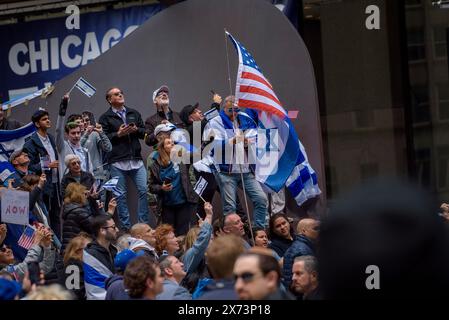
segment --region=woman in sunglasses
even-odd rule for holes
[[[81,162],[80,157],[74,154],[70,154],[65,157],[65,164],[68,170],[68,171],[63,177],[61,183],[62,197],[65,198],[65,190],[70,183],[79,183],[84,186],[89,190],[94,186],[95,180],[94,176],[89,172],[83,171],[81,168]]]

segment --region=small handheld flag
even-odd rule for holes
[[[206,202],[202,196],[202,195],[208,184],[208,182],[202,177],[200,177],[194,187],[194,190],[204,202]]]
[[[18,245],[28,250],[33,246],[35,241],[36,235],[36,229],[33,227],[29,225],[27,225],[23,233],[20,237],[18,241]]]
[[[96,90],[93,86],[84,79],[81,76],[69,92],[70,95],[70,93],[73,89],[75,87],[78,89],[89,98],[93,96],[95,94]]]
[[[109,191],[110,191],[118,198],[124,194],[124,193],[119,190],[118,190],[117,186],[119,179],[118,177],[114,177],[108,181],[100,188]]]

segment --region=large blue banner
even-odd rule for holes
[[[88,63],[109,49],[134,30],[152,16],[162,10],[160,3],[154,5],[133,7],[129,8],[81,14],[80,19],[80,28],[70,30],[66,28],[66,20],[69,15],[63,17],[1,26],[0,31],[1,46],[0,51],[0,98],[3,102],[42,88],[49,83],[53,83],[82,66]]]

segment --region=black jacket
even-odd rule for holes
[[[92,213],[90,204],[83,205],[76,203],[68,203],[70,204],[64,205],[62,217],[63,221],[63,234],[62,236],[63,248],[65,248],[72,238],[76,236],[82,231],[92,234],[91,225],[92,220],[97,214],[96,212]]]
[[[94,241],[90,243],[86,246],[85,251],[95,258],[102,264],[107,268],[114,274],[116,273],[114,263],[115,256],[117,255],[117,248],[111,244],[109,247],[109,251],[98,243],[96,239]]]
[[[95,179],[91,173],[89,172],[81,171],[80,181],[79,183],[84,186],[89,190],[90,190],[95,181]],[[62,180],[61,182],[61,186],[62,198],[64,199],[65,195],[65,191],[67,187],[70,183],[75,183],[79,182],[75,179],[74,175],[73,177],[69,171],[68,173],[64,175]]]
[[[40,162],[40,157],[47,156],[48,154],[39,137],[36,131],[25,143],[23,147],[23,151],[27,153],[30,160],[28,170],[33,172],[38,175],[42,174],[42,170]],[[43,194],[50,196],[57,196],[52,194],[52,171],[45,171],[46,175],[47,181],[44,187]],[[58,160],[58,153],[57,151],[54,137],[48,133],[49,138],[55,154],[56,160]],[[58,183],[59,181],[59,174],[58,176]]]
[[[291,246],[294,241],[294,239],[290,240],[279,236],[277,235],[272,235],[271,241],[267,248],[269,248],[275,251],[279,256],[279,257],[283,257],[288,248]]]
[[[157,140],[154,134],[154,131],[157,125],[161,124],[162,120],[167,120],[178,128],[184,128],[184,123],[181,119],[178,113],[170,109],[169,117],[168,119],[163,111],[159,111],[145,120],[145,129],[146,133],[145,142],[148,146],[153,146],[157,144]]]
[[[120,116],[113,112],[112,108],[110,108],[100,117],[99,122],[102,126],[105,133],[109,139],[112,145],[112,151],[106,155],[108,164],[126,160],[142,160],[141,151],[141,145],[138,139],[144,139],[145,135],[145,129],[143,121],[139,112],[138,111],[125,106],[126,110],[126,119],[128,124],[133,123],[138,127],[137,131],[131,134],[121,137],[116,136],[119,128],[124,122]]]

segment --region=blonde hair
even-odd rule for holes
[[[191,248],[197,239],[200,229],[199,227],[192,227],[188,232],[185,237],[184,246],[184,251],[186,251]]]
[[[167,167],[170,162],[170,154],[167,153],[164,147],[165,141],[168,139],[170,139],[170,137],[164,137],[158,144],[157,149],[159,154],[158,161],[162,166]]]
[[[71,293],[63,288],[61,285],[57,284],[51,284],[53,285],[45,286],[38,286],[37,289],[28,295],[27,294],[27,299],[30,300],[73,300],[73,297]]]
[[[64,265],[67,265],[68,261],[72,258],[81,261],[83,256],[82,251],[80,252],[82,253],[77,253],[78,250],[83,247],[84,243],[84,242],[89,241],[91,243],[92,239],[88,234],[84,233],[83,233],[71,239],[64,252],[64,256],[63,259]]]
[[[77,203],[83,205],[87,204],[87,199],[85,193],[87,191],[86,187],[78,183],[70,183],[66,188],[65,193],[64,204],[75,203]]]

